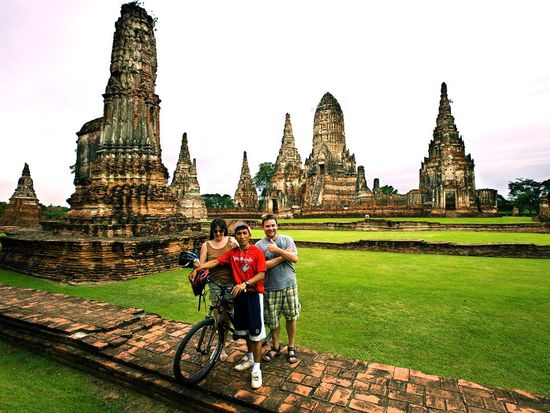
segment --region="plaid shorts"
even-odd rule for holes
[[[298,290],[296,285],[282,290],[269,291],[265,291],[265,303],[264,316],[266,325],[271,329],[278,328],[280,316],[283,315],[286,320],[296,320],[299,316],[301,308],[298,297]]]

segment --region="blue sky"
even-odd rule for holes
[[[330,91],[343,107],[347,147],[360,165],[364,165],[369,187],[375,177],[404,193],[418,187],[418,169],[427,152],[437,115],[441,82],[446,81],[456,124],[476,165],[476,188],[495,188],[505,195],[508,181],[521,177],[540,180],[550,178],[550,55],[548,51],[550,2],[546,1],[416,1],[393,1],[383,2],[306,0],[269,2],[241,1],[176,2],[165,0],[146,0],[143,6],[158,20],[156,33],[158,52],[157,92],[161,99],[161,132],[162,158],[171,175],[175,168],[183,131],[188,133],[191,156],[196,158],[201,193],[234,193],[238,182],[243,150],[247,151],[252,174],[256,173],[259,163],[276,160],[283,132],[285,113],[290,113],[297,146],[303,162],[311,151],[314,110],[325,92]],[[38,198],[45,204],[63,204],[74,190],[69,168],[75,161],[76,133],[84,123],[102,115],[104,90],[108,79],[112,38],[122,2],[118,0],[75,1],[67,0],[3,0],[0,18],[0,119],[3,135],[0,168],[0,200],[7,201],[13,192],[25,162],[29,163]]]

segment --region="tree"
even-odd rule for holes
[[[267,187],[275,171],[275,164],[270,162],[264,162],[259,165],[259,170],[253,178],[253,182],[256,188],[260,194],[259,201],[260,199],[260,206],[263,206],[263,202],[265,198],[267,190]]]
[[[538,182],[532,179],[517,178],[515,181],[510,181],[508,184],[509,194],[509,198],[513,205],[521,211],[525,211],[529,214],[536,214],[539,210],[539,204],[541,195],[550,193],[550,178],[542,182]]]
[[[217,193],[215,194],[205,194],[201,195],[202,199],[204,200],[205,204],[208,209],[229,209],[234,208],[234,203],[232,198],[227,194],[221,195]]]
[[[381,193],[389,195],[398,193],[398,190],[393,187],[394,186],[389,185],[385,185],[379,188]]]
[[[43,205],[44,204],[39,204],[42,211],[43,219],[47,221],[52,220],[58,220],[65,216],[69,209],[68,207],[60,206],[55,206],[51,204],[47,206]]]
[[[513,203],[509,200],[505,198],[501,195],[497,193],[497,198],[498,212],[502,214],[509,215],[512,213]]]
[[[3,212],[5,209],[7,205],[7,202],[1,201],[0,202],[0,217],[3,213]]]

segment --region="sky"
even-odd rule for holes
[[[419,168],[428,151],[438,111],[441,83],[446,81],[453,114],[466,148],[475,161],[476,188],[493,188],[506,197],[508,182],[517,178],[550,179],[550,56],[548,52],[550,1],[537,1],[353,1],[297,0],[261,1],[195,1],[145,0],[142,5],[157,20],[156,31],[158,62],[156,93],[162,98],[160,111],[162,160],[172,177],[179,154],[182,134],[187,131],[191,156],[196,159],[201,193],[234,194],[240,175],[243,151],[247,151],[252,176],[262,162],[275,162],[280,148],[286,112],[290,114],[297,147],[304,163],[312,149],[314,111],[327,90],[340,102],[344,115],[347,150],[354,154],[358,165],[364,165],[369,188],[375,177],[404,193],[419,186]],[[8,201],[27,161],[38,198],[44,204],[64,205],[74,189],[70,167],[76,160],[76,133],[86,121],[102,116],[103,97],[108,78],[114,28],[123,0],[2,0],[0,19],[0,121],[2,137],[0,163],[0,201]]]

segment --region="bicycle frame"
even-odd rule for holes
[[[234,330],[232,326],[234,322],[233,314],[227,307],[233,303],[227,296],[230,294],[231,286],[218,283],[209,276],[207,279],[207,283],[214,284],[220,288],[221,292],[217,299],[215,303],[210,305],[206,318],[213,318],[218,328],[223,328],[224,330],[228,330],[234,333]],[[231,324],[232,325],[225,325],[222,322],[224,313]],[[213,315],[213,310],[217,310],[217,315],[215,318]]]

